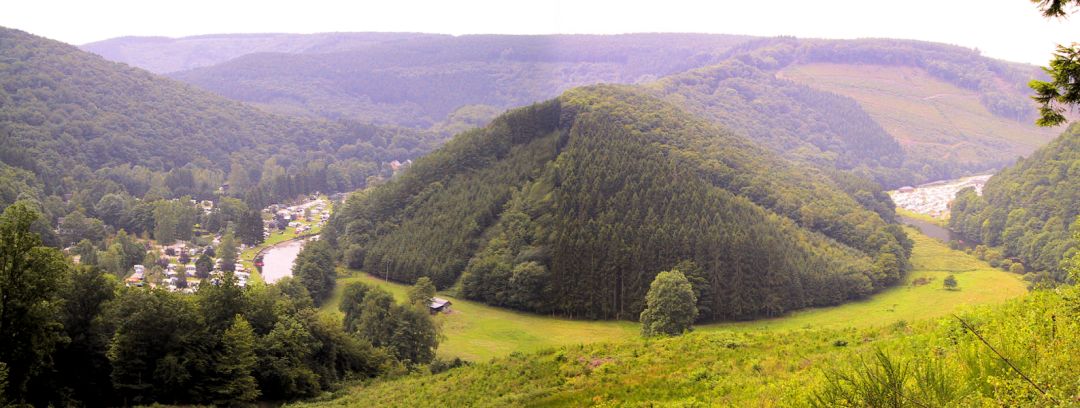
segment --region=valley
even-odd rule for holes
[[[1080,396],[1080,123],[1066,125],[1080,103],[1080,45],[1059,48],[1048,69],[989,56],[1017,55],[975,48],[986,36],[964,45],[865,35],[842,39],[768,35],[610,31],[604,25],[631,3],[589,18],[583,34],[484,33],[485,22],[514,10],[541,22],[552,16],[513,6],[470,8],[454,3],[422,8],[442,24],[410,17],[410,27],[455,27],[455,35],[414,31],[375,32],[357,23],[396,6],[362,7],[342,3],[315,19],[293,4],[289,21],[308,22],[303,35],[248,25],[280,7],[246,7],[233,32],[206,31],[235,10],[218,6],[164,38],[165,24],[139,6],[117,14],[84,12],[100,28],[152,34],[69,43],[62,31],[0,27],[0,406],[703,407],[1071,407]],[[1043,17],[1065,17],[1080,6],[1073,1],[1036,3]],[[943,30],[984,24],[959,14]],[[788,6],[739,17],[778,19]],[[841,26],[873,19],[846,9]],[[926,16],[932,12],[907,3],[888,6]],[[826,21],[808,13],[787,26]],[[908,26],[908,38],[926,38],[918,25]],[[453,19],[457,9],[470,10],[470,20]],[[657,7],[648,18],[670,21]],[[581,4],[574,16],[596,12]],[[134,31],[127,21],[150,23]]]

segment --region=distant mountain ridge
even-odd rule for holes
[[[724,62],[667,77],[644,86],[674,103],[770,147],[789,158],[861,174],[891,188],[990,170],[1006,165],[1020,155],[1027,154],[1053,137],[1053,131],[1033,125],[1035,108],[1025,83],[1039,73],[1034,67],[989,59],[972,50],[939,44],[898,40],[801,40],[790,38],[753,40],[730,50]]]
[[[363,48],[383,43],[418,37],[439,37],[444,35],[411,33],[332,33],[298,34],[267,33],[263,34],[215,34],[176,38],[162,37],[121,37],[80,45],[81,49],[94,53],[113,61],[120,62],[160,74],[164,74],[214,65],[248,54],[269,52],[292,53],[328,53]]]
[[[693,34],[628,34],[606,36],[592,35],[507,36],[495,35],[472,35],[456,37],[419,37],[347,51],[319,54],[262,53],[246,55],[214,66],[169,74],[175,78],[209,89],[231,98],[254,103],[273,111],[426,128],[438,125],[458,109],[468,105],[486,105],[499,111],[552,98],[573,87],[598,83],[639,83],[715,62],[724,51],[748,38],[740,36]]]
[[[411,35],[354,41],[343,34],[339,46],[305,50],[247,54],[212,66],[169,74],[175,78],[278,113],[398,125],[431,130],[447,135],[484,124],[503,110],[551,98],[572,87],[601,83],[641,84],[688,110],[760,142],[787,156],[821,167],[853,172],[892,187],[999,169],[1054,138],[1054,133],[1031,125],[1034,111],[1025,83],[1041,74],[1035,67],[985,58],[972,49],[927,42],[889,39],[827,40],[686,34],[570,35],[530,36],[473,35],[460,37]],[[702,89],[700,81],[711,82],[711,89]],[[294,50],[309,43],[297,41]]]

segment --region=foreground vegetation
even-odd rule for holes
[[[161,403],[230,405],[247,404],[259,399],[281,401],[312,397],[337,388],[345,379],[359,379],[408,370],[429,363],[438,337],[425,305],[397,305],[389,295],[362,298],[355,293],[349,299],[357,303],[364,300],[364,314],[345,325],[342,317],[320,315],[316,308],[333,288],[334,258],[327,245],[318,240],[304,248],[293,271],[297,278],[285,278],[272,285],[239,286],[229,265],[235,258],[222,261],[224,273],[206,281],[195,294],[120,285],[116,277],[95,266],[72,264],[59,250],[42,245],[40,237],[30,228],[39,216],[24,204],[16,204],[5,209],[0,217],[0,395],[0,406],[15,405],[46,406],[111,406]],[[215,251],[236,254],[231,234],[227,234]],[[409,355],[396,346],[410,344]]]
[[[652,406],[663,404],[682,406],[879,406],[902,407],[953,406],[1073,406],[1080,397],[1075,368],[1080,362],[1080,289],[1064,287],[1051,291],[1040,291],[1002,305],[971,307],[951,311],[957,315],[910,321],[883,320],[873,327],[824,328],[761,331],[701,330],[685,336],[655,340],[632,338],[622,342],[567,346],[506,356],[435,375],[416,374],[395,380],[382,380],[359,385],[335,399],[305,405],[310,406]],[[992,269],[964,272],[956,275],[1000,273]],[[963,266],[943,264],[930,267]]]
[[[802,329],[880,328],[900,321],[913,322],[945,316],[972,305],[996,304],[1026,294],[1025,285],[1020,276],[996,269],[961,251],[949,249],[947,245],[908,228],[907,233],[915,242],[912,258],[913,269],[903,283],[864,300],[831,307],[798,311],[779,318],[739,322],[699,325],[695,330],[699,332],[773,332]],[[463,299],[451,290],[438,295],[453,301],[453,312],[436,316],[444,337],[438,348],[439,357],[445,359],[459,358],[479,362],[516,353],[527,353],[558,346],[621,341],[637,338],[640,334],[640,325],[632,322],[574,320],[512,311]],[[343,270],[337,286],[342,287],[356,281],[387,290],[401,302],[406,299],[407,285],[384,281],[381,277],[360,272]],[[323,308],[323,312],[336,315],[342,294],[340,288]],[[944,291],[942,281],[951,274],[957,278],[959,291]]]

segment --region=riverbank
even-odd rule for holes
[[[977,193],[981,193],[982,188],[992,175],[987,174],[948,180],[942,180],[924,184],[914,187],[903,187],[888,193],[896,205],[897,209],[905,209],[915,213],[924,214],[935,218],[946,219],[949,213],[949,205],[958,191],[970,187],[975,189]]]
[[[314,220],[305,219],[296,221],[299,224],[287,228],[281,231],[272,233],[267,237],[263,243],[243,250],[239,258],[239,262],[249,271],[251,271],[251,277],[250,281],[261,284],[265,284],[266,282],[261,273],[254,265],[254,259],[276,246],[298,240],[307,239],[318,235],[321,233],[324,223],[319,220]],[[324,196],[320,196],[317,200],[313,200],[300,206],[307,205],[315,201],[322,200],[326,203],[326,210],[332,212],[334,203]],[[299,228],[301,233],[296,233]]]

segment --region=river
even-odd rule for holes
[[[947,243],[954,241],[958,242],[961,248],[966,247],[971,245],[964,241],[961,235],[946,228],[930,222],[913,218],[902,216],[897,216],[901,223],[909,225],[919,230],[925,235]]]
[[[261,272],[263,278],[266,283],[271,284],[283,278],[292,276],[292,267],[306,240],[295,240],[278,244],[266,250],[263,255],[263,266]]]
[[[949,205],[959,190],[970,187],[975,188],[977,194],[981,194],[981,188],[992,175],[981,175],[949,180],[943,180],[889,192],[897,207],[939,219],[947,219]],[[944,242],[958,242],[961,247],[969,246],[960,235],[946,228],[934,223],[909,217],[899,216],[901,222],[920,230],[923,234]]]

